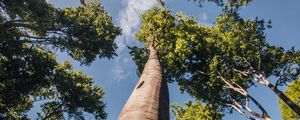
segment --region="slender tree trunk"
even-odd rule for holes
[[[256,99],[249,95],[245,96],[254,102],[253,103],[262,111],[262,113],[260,117],[264,118],[266,120],[271,120],[271,118],[268,114],[267,112]],[[249,111],[250,113],[252,112],[250,111]]]
[[[157,52],[154,48],[152,43],[152,45],[150,45],[150,54],[147,63],[146,63],[142,74],[140,79],[137,84],[128,100],[119,116],[119,120],[169,120],[169,98],[167,82],[163,80],[162,70],[158,57]]]
[[[259,102],[248,93],[248,91],[243,88],[238,84],[234,82],[230,82],[230,80],[226,80],[223,76],[220,75],[221,80],[227,85],[228,85],[227,88],[231,89],[236,92],[242,95],[248,99],[249,99],[260,109],[262,113],[260,114],[252,110],[248,105],[248,101],[246,101],[246,105],[242,105],[236,101],[234,99],[234,101],[237,106],[231,105],[229,106],[231,106],[241,114],[247,118],[250,119],[254,119],[248,115],[240,110],[242,108],[244,109],[251,114],[255,116],[260,118],[264,118],[266,120],[271,120],[271,118],[268,114],[267,112]],[[240,107],[237,107],[238,106]]]
[[[280,99],[284,102],[295,112],[299,115],[300,115],[300,107],[298,106],[292,101],[283,93],[279,90],[272,84],[271,83],[267,83],[266,86],[270,88]]]
[[[232,107],[234,109],[242,115],[247,118],[251,120],[256,120],[256,119],[252,117],[240,110],[240,108],[232,104],[228,104],[228,106]]]

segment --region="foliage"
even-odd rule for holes
[[[92,78],[87,76],[81,72],[76,72],[72,70],[72,65],[66,62],[61,64],[57,62],[54,54],[56,50],[65,51],[73,58],[83,64],[88,65],[97,57],[102,58],[111,58],[115,55],[116,46],[114,42],[115,37],[120,34],[120,29],[114,26],[111,18],[104,10],[100,3],[96,2],[87,3],[83,6],[72,8],[59,9],[48,3],[44,0],[1,0],[0,5],[0,61],[0,117],[4,119],[26,119],[26,113],[33,107],[33,103],[37,101],[44,101],[41,106],[42,112],[38,113],[39,119],[61,119],[67,112],[68,117],[83,118],[82,114],[85,112],[92,114],[98,119],[103,119],[107,117],[104,111],[105,105],[103,102],[103,90],[93,84]]]
[[[225,4],[225,7],[230,8],[237,8],[237,9],[243,6],[247,5],[251,2],[253,1],[251,0],[229,0],[225,2],[223,1],[225,0],[192,0],[193,1],[198,3],[200,7],[202,7],[204,2],[208,1],[209,2],[213,2],[218,6],[224,6]],[[192,1],[190,0],[188,0],[188,1]]]
[[[197,23],[196,18],[187,16],[182,13],[177,13],[176,15],[172,15],[170,10],[163,8],[154,8],[143,15],[141,30],[136,35],[138,40],[148,45],[151,38],[154,38],[156,47],[160,56],[164,71],[164,77],[169,81],[176,81],[179,85],[181,90],[186,92],[203,102],[223,110],[227,110],[232,111],[233,107],[227,105],[237,103],[247,107],[249,96],[253,102],[257,101],[247,93],[247,89],[257,83],[263,82],[261,75],[265,78],[272,76],[279,78],[276,82],[276,87],[296,79],[299,74],[299,58],[300,52],[293,49],[285,50],[283,48],[270,45],[266,42],[265,37],[264,30],[271,27],[269,21],[267,25],[263,20],[257,19],[244,19],[239,16],[236,10],[232,9],[224,10],[222,14],[216,19],[215,25],[211,26],[203,26]],[[134,57],[134,61],[139,62],[143,62],[147,56],[142,52],[147,50],[135,48],[130,54]],[[230,89],[224,80],[231,82],[236,87],[240,89]],[[139,71],[143,64],[139,63]],[[237,92],[242,88],[243,92]]]
[[[2,19],[1,24],[1,37],[5,37],[4,41],[10,39],[22,43],[28,43],[34,45],[38,44],[47,45],[67,52],[70,56],[84,64],[88,64],[94,60],[97,56],[101,58],[105,57],[110,58],[115,55],[114,51],[116,47],[114,39],[120,32],[119,28],[113,26],[111,17],[106,13],[100,3],[94,2],[87,3],[86,5],[75,8],[58,9],[47,3],[43,0],[35,0],[25,1],[21,0],[13,2],[6,0],[0,2],[1,10],[5,12],[1,14]]]
[[[137,66],[145,66],[146,63],[148,59],[147,59],[149,56],[149,51],[147,49],[143,48],[139,48],[135,46],[133,47],[128,47],[130,51],[131,52],[129,52],[132,57],[133,57],[133,61],[135,62]],[[144,68],[142,67],[138,67],[136,71],[137,75],[140,76],[141,76],[142,73]]]
[[[165,4],[166,3],[162,0],[158,0],[156,1],[160,4],[158,5],[164,6]]]
[[[179,105],[175,103],[172,104],[172,111],[176,117],[176,120],[221,120],[223,115],[216,109],[214,108],[212,108],[207,105],[203,104],[198,101],[197,100],[194,104],[192,101],[188,101],[185,103],[186,107],[187,108],[183,108]]]
[[[81,72],[76,72],[72,71],[72,67],[67,61],[62,64],[58,65],[53,79],[56,80],[50,86],[55,87],[45,91],[42,91],[42,95],[46,94],[46,96],[40,96],[43,97],[49,97],[55,101],[53,102],[48,102],[42,106],[48,106],[52,104],[56,105],[50,109],[42,109],[47,111],[57,107],[59,110],[59,114],[52,112],[52,114],[57,115],[62,115],[62,112],[66,112],[72,117],[78,117],[83,118],[82,111],[94,114],[96,119],[103,118],[107,115],[104,111],[105,104],[102,102],[104,93],[102,89],[94,85],[93,84],[92,78],[85,75]],[[46,116],[45,111],[44,114]]]
[[[294,102],[299,106],[300,106],[300,81],[299,79],[294,81],[290,84],[289,84],[285,92],[286,95]],[[280,108],[282,115],[283,120],[296,120],[300,119],[300,115],[299,115],[292,110],[281,100],[279,100],[280,106]]]

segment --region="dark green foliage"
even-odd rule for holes
[[[162,0],[157,0],[158,3],[163,6],[165,5],[165,2]]]
[[[107,117],[104,111],[105,105],[103,101],[104,92],[101,88],[94,85],[92,78],[87,76],[81,72],[76,72],[72,70],[72,65],[66,62],[62,64],[58,63],[55,58],[55,51],[59,50],[67,52],[71,57],[88,66],[96,57],[103,58],[112,58],[115,54],[116,45],[114,42],[115,37],[120,34],[120,29],[114,26],[111,18],[104,10],[100,3],[96,2],[85,3],[85,5],[74,8],[59,9],[48,3],[44,0],[2,0],[0,3],[0,93],[0,119],[26,119],[26,113],[31,109],[34,102],[39,101],[44,101],[45,103],[41,105],[42,113],[38,113],[39,119],[61,119],[66,114],[70,117],[78,118],[83,118],[83,112],[91,113],[97,119],[103,119]]]
[[[27,1],[21,0],[12,2],[8,0],[5,0],[0,2],[1,10],[6,11],[2,15],[3,19],[0,27],[3,37],[15,37],[10,39],[23,43],[29,43],[33,45],[41,44],[42,45],[47,45],[67,52],[70,56],[84,64],[90,64],[97,56],[101,58],[105,57],[110,58],[115,55],[116,44],[114,43],[114,39],[120,32],[119,28],[114,27],[112,23],[111,17],[107,15],[100,3],[94,2],[87,3],[86,5],[75,8],[66,8],[62,10],[56,8],[42,0],[33,0]]]
[[[133,61],[135,62],[137,66],[145,66],[145,65],[147,61],[148,56],[149,58],[149,51],[147,49],[143,48],[139,48],[135,46],[133,47],[128,47],[130,51],[130,55],[133,56]],[[142,67],[138,67],[136,72],[139,77],[142,73],[144,68]]]
[[[58,65],[53,77],[53,83],[51,83],[51,87],[54,87],[49,89],[45,89],[45,91],[41,91],[41,95],[40,98],[46,97],[54,101],[42,105],[43,110],[48,111],[57,108],[57,110],[51,113],[55,116],[47,115],[44,111],[43,118],[49,116],[50,118],[55,117],[60,117],[55,115],[60,115],[64,112],[68,113],[69,117],[79,117],[84,118],[81,113],[84,111],[93,114],[98,119],[107,117],[104,111],[105,104],[102,102],[104,93],[102,89],[94,85],[92,78],[85,75],[81,72],[76,72],[72,71],[72,67],[67,61],[65,63]],[[50,106],[50,110],[49,108],[43,106]]]
[[[76,60],[78,60],[84,64],[88,64],[94,60],[97,56],[100,58],[106,57],[107,58],[112,58],[113,55],[116,55],[115,50],[117,47],[114,41],[115,37],[120,34],[120,30],[113,26],[111,17],[105,12],[102,6],[98,2],[94,3],[90,2],[92,3],[87,3],[84,7],[72,8],[68,8],[64,9],[62,19],[63,24],[61,25],[67,27],[62,29],[68,29],[65,33],[63,42],[58,41],[59,44],[57,46],[64,50],[66,50],[70,55],[72,57]]]
[[[54,57],[52,53],[43,51],[41,48],[31,49],[24,45],[17,45],[13,43],[4,43],[2,42],[0,47],[2,52],[0,64],[1,68],[0,77],[1,81],[0,85],[1,85],[0,89],[1,93],[0,98],[1,103],[0,112],[3,116],[7,116],[11,119],[21,116],[22,113],[28,111],[32,106],[32,100],[29,95],[32,91],[37,91],[42,88],[49,86],[48,79],[51,75],[54,68],[55,70],[56,61],[55,63]]]

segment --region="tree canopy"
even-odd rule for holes
[[[270,21],[266,23],[260,19],[245,19],[240,17],[236,9],[224,9],[223,13],[217,18],[213,26],[204,26],[198,23],[194,17],[190,17],[182,13],[172,14],[170,10],[166,8],[154,8],[143,15],[141,29],[136,35],[136,39],[147,45],[149,38],[154,38],[156,47],[158,50],[164,70],[165,78],[169,81],[173,81],[177,82],[181,90],[187,92],[192,96],[204,102],[219,108],[219,109],[231,112],[233,108],[249,119],[256,119],[252,116],[269,119],[267,112],[260,103],[247,92],[248,88],[256,84],[262,84],[272,89],[277,86],[284,85],[288,82],[297,79],[299,72],[299,52],[293,49],[285,50],[281,47],[274,46],[267,43],[264,31],[266,28],[270,28]],[[131,53],[139,68],[144,66],[141,63],[147,58],[146,49],[140,49],[133,46]],[[260,112],[256,112],[248,106],[249,102],[252,102],[259,108]],[[270,84],[271,82],[266,78],[273,76],[278,78],[275,85]],[[280,92],[275,90],[276,94]]]
[[[247,90],[260,84],[270,89],[278,96],[283,119],[291,120],[300,118],[299,95],[300,51],[293,48],[287,49],[269,44],[266,39],[265,29],[271,28],[271,21],[267,21],[258,18],[246,19],[239,15],[239,10],[244,6],[250,4],[252,0],[192,0],[201,7],[204,2],[213,2],[218,6],[224,6],[222,13],[215,19],[215,23],[209,27],[199,24],[195,18],[180,12],[174,14],[170,9],[164,7],[164,0],[158,0],[160,7],[155,7],[142,15],[142,22],[140,31],[136,35],[136,39],[145,45],[145,48],[129,47],[132,56],[138,67],[137,73],[141,74],[148,57],[149,52],[147,49],[153,40],[154,47],[158,52],[159,59],[162,65],[164,79],[179,85],[181,91],[186,92],[196,99],[196,102],[187,101],[185,109],[177,104],[173,104],[173,111],[178,119],[221,119],[223,114],[230,113],[234,110],[246,117],[253,120],[257,118],[271,119],[264,107]],[[56,59],[56,53],[63,52],[83,65],[90,65],[96,58],[106,58],[110,59],[117,55],[115,51],[117,47],[114,40],[122,31],[112,23],[112,19],[99,2],[87,2],[80,0],[82,5],[76,7],[58,8],[44,0],[0,0],[0,119],[28,119],[27,114],[34,106],[36,102],[41,103],[41,110],[37,114],[37,119],[62,119],[66,117],[78,119],[84,119],[85,112],[91,114],[97,119],[104,119],[108,116],[105,111],[104,92],[102,88],[95,85],[92,77],[86,75],[81,71],[74,71],[72,65],[68,62],[59,63]],[[277,88],[280,86],[284,86],[291,83],[284,93]],[[253,105],[259,109],[252,109]],[[254,103],[249,106],[250,102]]]
[[[225,8],[233,8],[238,9],[243,6],[247,5],[253,1],[254,0],[226,0],[228,1],[220,0],[187,0],[189,1],[193,1],[197,3],[198,3],[199,6],[202,7],[204,2],[213,2],[218,6],[225,6]]]
[[[44,45],[67,52],[70,56],[84,64],[88,64],[94,60],[97,57],[104,58],[102,57],[110,58],[115,55],[114,51],[116,47],[113,39],[120,33],[120,29],[114,26],[111,18],[104,10],[101,4],[97,2],[90,2],[82,6],[75,8],[71,8],[59,9],[48,3],[44,0],[14,1],[13,2],[6,0],[0,2],[2,12],[1,17],[1,36],[6,37],[5,40],[14,40],[21,44]]]
[[[120,34],[120,29],[114,26],[110,17],[99,2],[90,2],[75,8],[65,8],[63,9],[57,8],[43,0],[1,0],[0,5],[0,73],[0,117],[4,119],[27,119],[26,113],[33,107],[33,102],[42,101],[41,110],[37,119],[61,119],[66,115],[82,120],[84,112],[90,113],[97,119],[103,119],[107,116],[104,110],[106,104],[103,102],[104,92],[101,88],[93,84],[93,79],[82,72],[74,72],[72,66],[69,62],[59,63],[56,60],[55,52],[60,51],[65,52],[74,59],[85,65],[89,65],[96,57],[103,58],[111,58],[116,55],[115,50],[117,47],[114,41],[115,37]]]

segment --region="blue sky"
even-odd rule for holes
[[[128,45],[132,46],[134,45],[143,46],[135,41],[133,36],[139,27],[139,14],[155,5],[155,0],[102,0],[103,6],[112,17],[115,24],[122,27],[125,31],[122,36],[117,37],[117,44],[120,46],[118,51],[119,56],[111,60],[103,59],[98,59],[91,64],[91,66],[80,66],[79,63],[62,53],[58,55],[58,60],[61,61],[67,60],[72,62],[76,70],[84,71],[88,75],[93,77],[97,85],[98,85],[104,88],[105,92],[106,111],[108,112],[108,120],[116,120],[122,108],[139,78],[136,74],[136,67],[128,53],[128,51],[125,46]],[[259,17],[267,20],[271,18],[273,28],[266,30],[267,40],[270,44],[287,48],[294,46],[296,49],[300,49],[300,13],[299,0],[291,0],[287,1],[281,0],[274,1],[270,0],[255,0],[249,5],[241,10],[241,15],[246,18],[252,18]],[[212,25],[215,17],[221,12],[221,8],[212,3],[208,3],[204,4],[204,7],[200,8],[193,2],[189,2],[186,0],[166,0],[166,7],[168,7],[174,12],[182,11],[188,14],[196,17],[201,24]],[[262,86],[258,85],[256,88],[250,89],[250,93],[264,106],[274,120],[281,120],[280,115],[277,98],[270,90]],[[169,84],[170,98],[170,102],[175,102],[182,104],[188,100],[194,100],[186,94],[180,94],[177,84]],[[58,7],[65,7],[76,6],[79,4],[79,0],[49,0],[50,3],[54,3]],[[246,120],[245,118],[237,113],[224,116],[224,120]],[[28,116],[35,117],[34,111],[31,111]],[[39,108],[35,108],[36,111]]]

